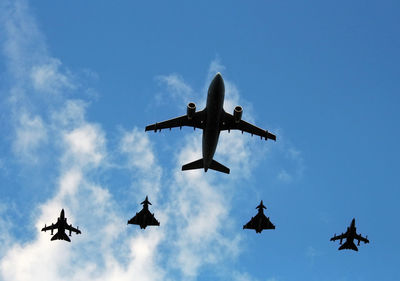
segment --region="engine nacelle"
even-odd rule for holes
[[[196,107],[195,103],[191,102],[190,102],[187,107],[187,116],[190,121],[193,117],[196,111]]]
[[[241,106],[236,106],[234,109],[233,115],[234,117],[235,123],[239,123],[242,117],[243,110]]]

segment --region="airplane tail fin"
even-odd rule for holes
[[[201,159],[191,162],[182,166],[182,171],[188,170],[199,169],[204,168],[204,164],[203,159],[202,157]]]
[[[66,236],[65,232],[59,233],[61,232],[57,232],[51,239],[51,241],[58,240],[64,240],[70,242],[71,242],[71,241],[67,235]]]
[[[182,166],[182,171],[189,170],[197,169],[201,169],[204,168],[204,160],[202,159],[200,159],[187,164],[186,164]],[[230,173],[230,169],[225,166],[214,160],[213,159],[209,167],[207,168],[211,169],[228,174]]]
[[[230,173],[230,169],[225,166],[214,160],[213,159],[209,168],[214,170],[222,172],[228,174]]]
[[[355,250],[353,251],[358,251],[358,249],[356,245],[355,246],[354,242],[352,242],[346,241],[344,244],[339,247],[339,250],[348,249]]]

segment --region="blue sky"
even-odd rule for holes
[[[397,234],[400,230],[396,220],[399,209],[399,104],[400,26],[398,1],[252,1],[217,1],[120,2],[44,1],[2,0],[0,4],[0,135],[0,280],[223,280],[246,281],[332,280],[399,280]],[[231,168],[231,175],[200,171],[180,172],[181,165],[201,157],[201,132],[186,128],[158,134],[144,132],[145,125],[184,114],[187,103],[194,101],[199,109],[204,106],[208,84],[218,70],[226,82],[225,109],[230,112],[237,103],[244,108],[243,118],[276,134],[278,142],[265,141],[235,132],[222,133],[215,159]],[[72,237],[72,243],[51,242],[48,233],[40,233],[41,226],[55,221],[62,207],[70,222],[82,228],[82,235]],[[339,245],[328,240],[333,234],[344,232],[354,216],[359,232],[369,237],[371,244],[360,246],[359,252],[337,251]],[[143,230],[125,224],[140,208],[139,203],[148,195],[161,227]],[[241,228],[256,212],[255,208],[262,198],[276,230],[258,234]]]

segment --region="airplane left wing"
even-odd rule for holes
[[[45,232],[49,230],[50,230],[50,231],[55,229],[59,227],[58,226],[59,222],[55,223],[57,224],[51,224],[53,225],[45,226],[44,229],[43,227],[41,231],[45,231]]]
[[[65,229],[71,232],[75,232],[77,234],[81,234],[81,231],[79,229],[72,227],[72,225],[65,224]]]
[[[341,235],[333,235],[335,236],[331,238],[330,241],[331,241],[340,240],[338,239],[342,240],[346,238],[347,237],[346,235],[342,233]]]
[[[257,135],[266,140],[269,139],[276,141],[276,136],[268,131],[269,130],[264,130],[243,120],[236,120],[234,116],[226,112],[223,112],[222,118],[220,126],[220,130],[240,130],[240,131],[249,133],[252,135]]]
[[[256,222],[254,217],[252,217],[250,221],[242,227],[244,228],[242,229],[255,229],[256,227]]]
[[[175,118],[158,123],[146,126],[145,131],[151,131],[153,130],[155,132],[160,131],[163,129],[169,129],[179,127],[187,126],[202,129],[204,129],[205,119],[206,119],[205,112],[204,110],[196,112],[189,118],[187,114],[176,118]]]

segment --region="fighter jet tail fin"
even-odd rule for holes
[[[201,169],[204,168],[204,164],[203,159],[199,159],[199,160],[194,161],[190,163],[186,164],[182,166],[182,171],[189,170],[197,169]]]
[[[356,251],[358,251],[358,249],[356,245],[355,246],[354,242],[346,241],[344,244],[339,247],[339,250],[348,249]]]
[[[209,168],[214,170],[222,172],[228,174],[230,173],[230,169],[225,166],[214,160],[213,159]]]
[[[58,240],[64,240],[70,242],[71,242],[71,241],[67,235],[66,236],[65,232],[57,232],[51,239],[51,241]]]

